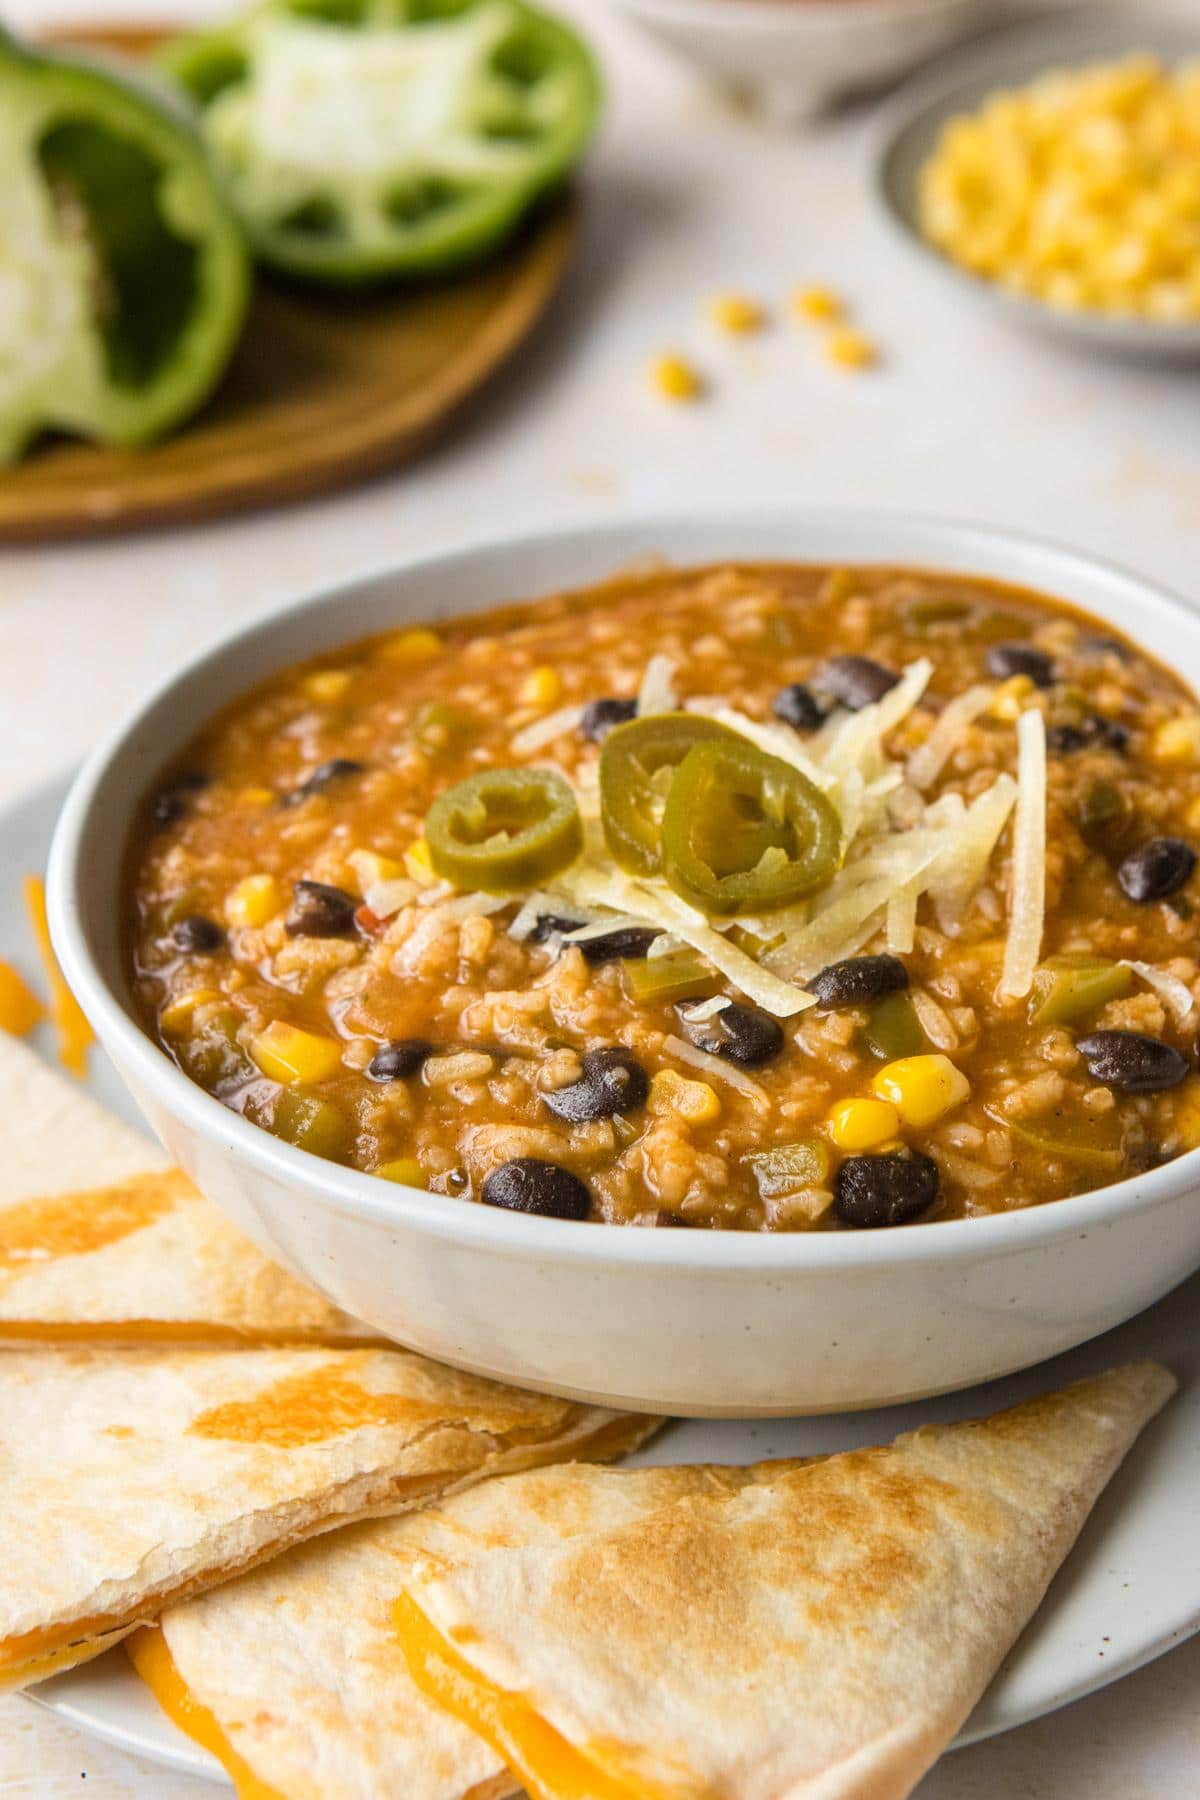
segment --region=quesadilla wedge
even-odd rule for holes
[[[509,1389],[400,1351],[289,1349],[202,1350],[11,1350],[0,1357],[0,1687],[18,1686],[94,1655],[164,1609],[335,1525],[406,1509],[490,1474],[567,1457],[615,1455],[645,1438],[658,1422]]]
[[[78,1083],[58,1075],[27,1048],[0,1032],[0,1081],[6,1096],[6,1122],[0,1135],[0,1342],[372,1342],[377,1336],[264,1257],[151,1142],[98,1104]]]
[[[166,1612],[157,1626],[141,1630],[126,1642],[129,1656],[170,1717],[222,1761],[245,1800],[361,1800],[389,1794],[413,1800],[478,1800],[515,1791],[516,1784],[493,1749],[414,1686],[392,1627],[390,1606],[399,1586],[421,1563],[504,1546],[551,1544],[645,1516],[686,1495],[730,1492],[758,1478],[757,1470],[687,1467],[617,1470],[570,1464],[499,1478],[400,1518],[372,1521],[310,1543],[222,1587]]]
[[[491,1743],[536,1800],[872,1800],[902,1800],[952,1739],[1037,1605],[1105,1485],[1141,1429],[1174,1390],[1174,1379],[1157,1365],[1141,1363],[1030,1402],[986,1420],[908,1433],[892,1446],[824,1458],[727,1495],[691,1497],[597,1536],[437,1559],[397,1600],[393,1617],[412,1675],[425,1692]]]

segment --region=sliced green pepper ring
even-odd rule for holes
[[[434,802],[426,815],[425,832],[433,871],[458,887],[505,894],[530,889],[561,871],[579,856],[583,843],[582,826],[574,792],[562,774],[541,768],[483,769],[444,792]]]
[[[619,866],[630,873],[653,874],[660,868],[660,837],[663,816],[673,774],[692,748],[705,741],[742,742],[732,730],[702,715],[681,712],[656,714],[633,720],[610,731],[603,741],[599,769],[601,819],[608,847]]]
[[[212,30],[180,37],[164,47],[159,61],[201,109],[203,128],[261,261],[294,276],[326,284],[351,285],[392,278],[437,277],[484,258],[511,233],[544,192],[561,182],[582,153],[599,113],[600,81],[586,44],[568,26],[519,0],[267,0]]]
[[[685,900],[707,914],[730,914],[742,909],[760,911],[790,904],[828,884],[840,867],[842,830],[839,815],[827,797],[799,770],[731,733],[731,741],[702,741],[687,753],[672,780],[662,824],[662,866],[667,883]]]
[[[66,431],[124,446],[150,441],[195,412],[217,383],[238,341],[249,298],[249,256],[239,225],[223,197],[204,147],[172,101],[163,105],[144,87],[78,57],[28,50],[0,29],[0,159],[4,168],[4,222],[0,230],[0,287],[6,295],[0,342],[0,463],[19,454],[43,428]]]

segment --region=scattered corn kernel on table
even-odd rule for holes
[[[1200,532],[1200,453],[1194,433],[1200,373],[1103,363],[1021,335],[899,255],[872,208],[866,175],[876,116],[865,106],[795,136],[737,110],[590,0],[556,0],[594,36],[608,70],[608,126],[585,183],[585,243],[577,268],[547,326],[458,429],[425,463],[318,503],[196,529],[3,555],[4,658],[0,659],[0,801],[75,759],[165,665],[236,621],[317,584],[472,536],[687,504],[700,508],[774,501],[865,503],[954,514],[1050,534],[1129,563],[1186,593],[1194,591]],[[1113,1688],[1052,1717],[949,1758],[921,1785],[920,1800],[1116,1799],[1151,1790],[1162,1800],[1191,1800],[1199,1754],[1200,1639]],[[94,1800],[185,1800],[198,1786],[85,1739],[18,1698],[0,1702],[0,1790],[54,1800],[85,1791]],[[12,0],[6,16],[20,28],[100,15],[95,0]],[[122,12],[161,20],[181,0],[127,0]]]

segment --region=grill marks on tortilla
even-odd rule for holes
[[[0,1210],[0,1271],[22,1268],[32,1264],[97,1251],[128,1237],[173,1212],[191,1189],[184,1176],[176,1171],[131,1176],[117,1186],[28,1200]]]

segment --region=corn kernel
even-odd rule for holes
[[[1200,316],[1200,239],[1196,231],[1196,81],[1186,65],[1173,70],[1149,55],[1132,55],[1120,62],[1093,65],[1042,79],[985,100],[977,112],[950,120],[918,180],[920,228],[943,252],[976,274],[1060,309],[1102,311],[1177,323]]]
[[[792,310],[796,317],[811,322],[837,322],[844,316],[843,302],[833,289],[821,285],[806,285],[795,289],[792,298]]]
[[[367,889],[381,882],[399,879],[406,875],[404,865],[395,859],[371,851],[361,850],[350,854],[347,860],[355,876],[360,896],[365,895]]]
[[[682,357],[674,354],[664,354],[656,359],[651,367],[650,376],[652,385],[663,398],[676,402],[689,402],[700,398],[704,394],[705,385],[702,377],[692,364]]]
[[[1193,1076],[1176,1092],[1173,1113],[1174,1126],[1187,1150],[1200,1147],[1200,1080]]]
[[[1200,831],[1200,795],[1189,803],[1185,813],[1185,823],[1189,829]]]
[[[647,1104],[652,1116],[674,1115],[691,1124],[707,1123],[720,1116],[721,1104],[718,1095],[707,1083],[686,1079],[671,1070],[664,1070],[655,1074],[652,1080]]]
[[[828,1121],[831,1139],[838,1148],[851,1153],[877,1149],[895,1139],[899,1129],[899,1116],[895,1106],[884,1099],[852,1098],[834,1107]]]
[[[1019,674],[1011,677],[1000,685],[988,710],[991,717],[1004,722],[1014,722],[1024,709],[1024,703],[1035,690],[1033,680],[1027,675]]]
[[[327,1079],[341,1066],[342,1046],[337,1040],[312,1033],[276,1019],[253,1039],[250,1048],[252,1058],[266,1076],[284,1085],[308,1084]]]
[[[531,671],[522,684],[518,695],[523,704],[547,708],[557,701],[561,693],[561,680],[556,670],[549,666],[543,665]]]
[[[426,1176],[419,1162],[412,1158],[397,1158],[379,1165],[371,1172],[376,1176],[389,1181],[412,1187],[426,1189],[428,1185]]]
[[[237,791],[234,797],[235,803],[238,807],[260,809],[272,804],[276,797],[274,790],[265,786],[248,786]]]
[[[434,631],[421,627],[398,632],[385,639],[379,647],[378,654],[386,660],[404,663],[418,663],[428,660],[442,649],[442,641]]]
[[[1200,766],[1200,714],[1191,713],[1165,721],[1155,731],[1151,745],[1151,754],[1159,762],[1195,767]]]
[[[723,332],[735,335],[747,335],[757,332],[763,328],[766,316],[763,306],[751,297],[742,294],[730,293],[716,297],[709,303],[708,315],[713,325]]]
[[[262,927],[282,908],[283,897],[277,881],[269,874],[246,876],[227,896],[225,904],[226,917],[233,926]]]
[[[851,329],[843,328],[831,332],[825,340],[824,353],[827,361],[838,367],[860,370],[873,366],[878,361],[878,351],[873,341],[861,333]]]
[[[318,703],[333,703],[343,697],[351,685],[352,677],[349,671],[332,669],[314,671],[303,678],[302,687],[307,696]]]
[[[175,996],[159,1013],[159,1026],[167,1036],[181,1035],[189,1029],[193,1014],[199,1006],[221,1000],[222,996],[219,990],[209,987],[201,987]]]
[[[437,879],[432,864],[428,842],[421,836],[411,844],[405,853],[404,859],[405,869],[411,879],[425,886],[429,886]]]
[[[903,1058],[889,1063],[876,1074],[872,1085],[877,1096],[893,1104],[905,1124],[918,1128],[927,1127],[967,1099],[972,1089],[967,1078],[944,1054],[934,1053]]]

